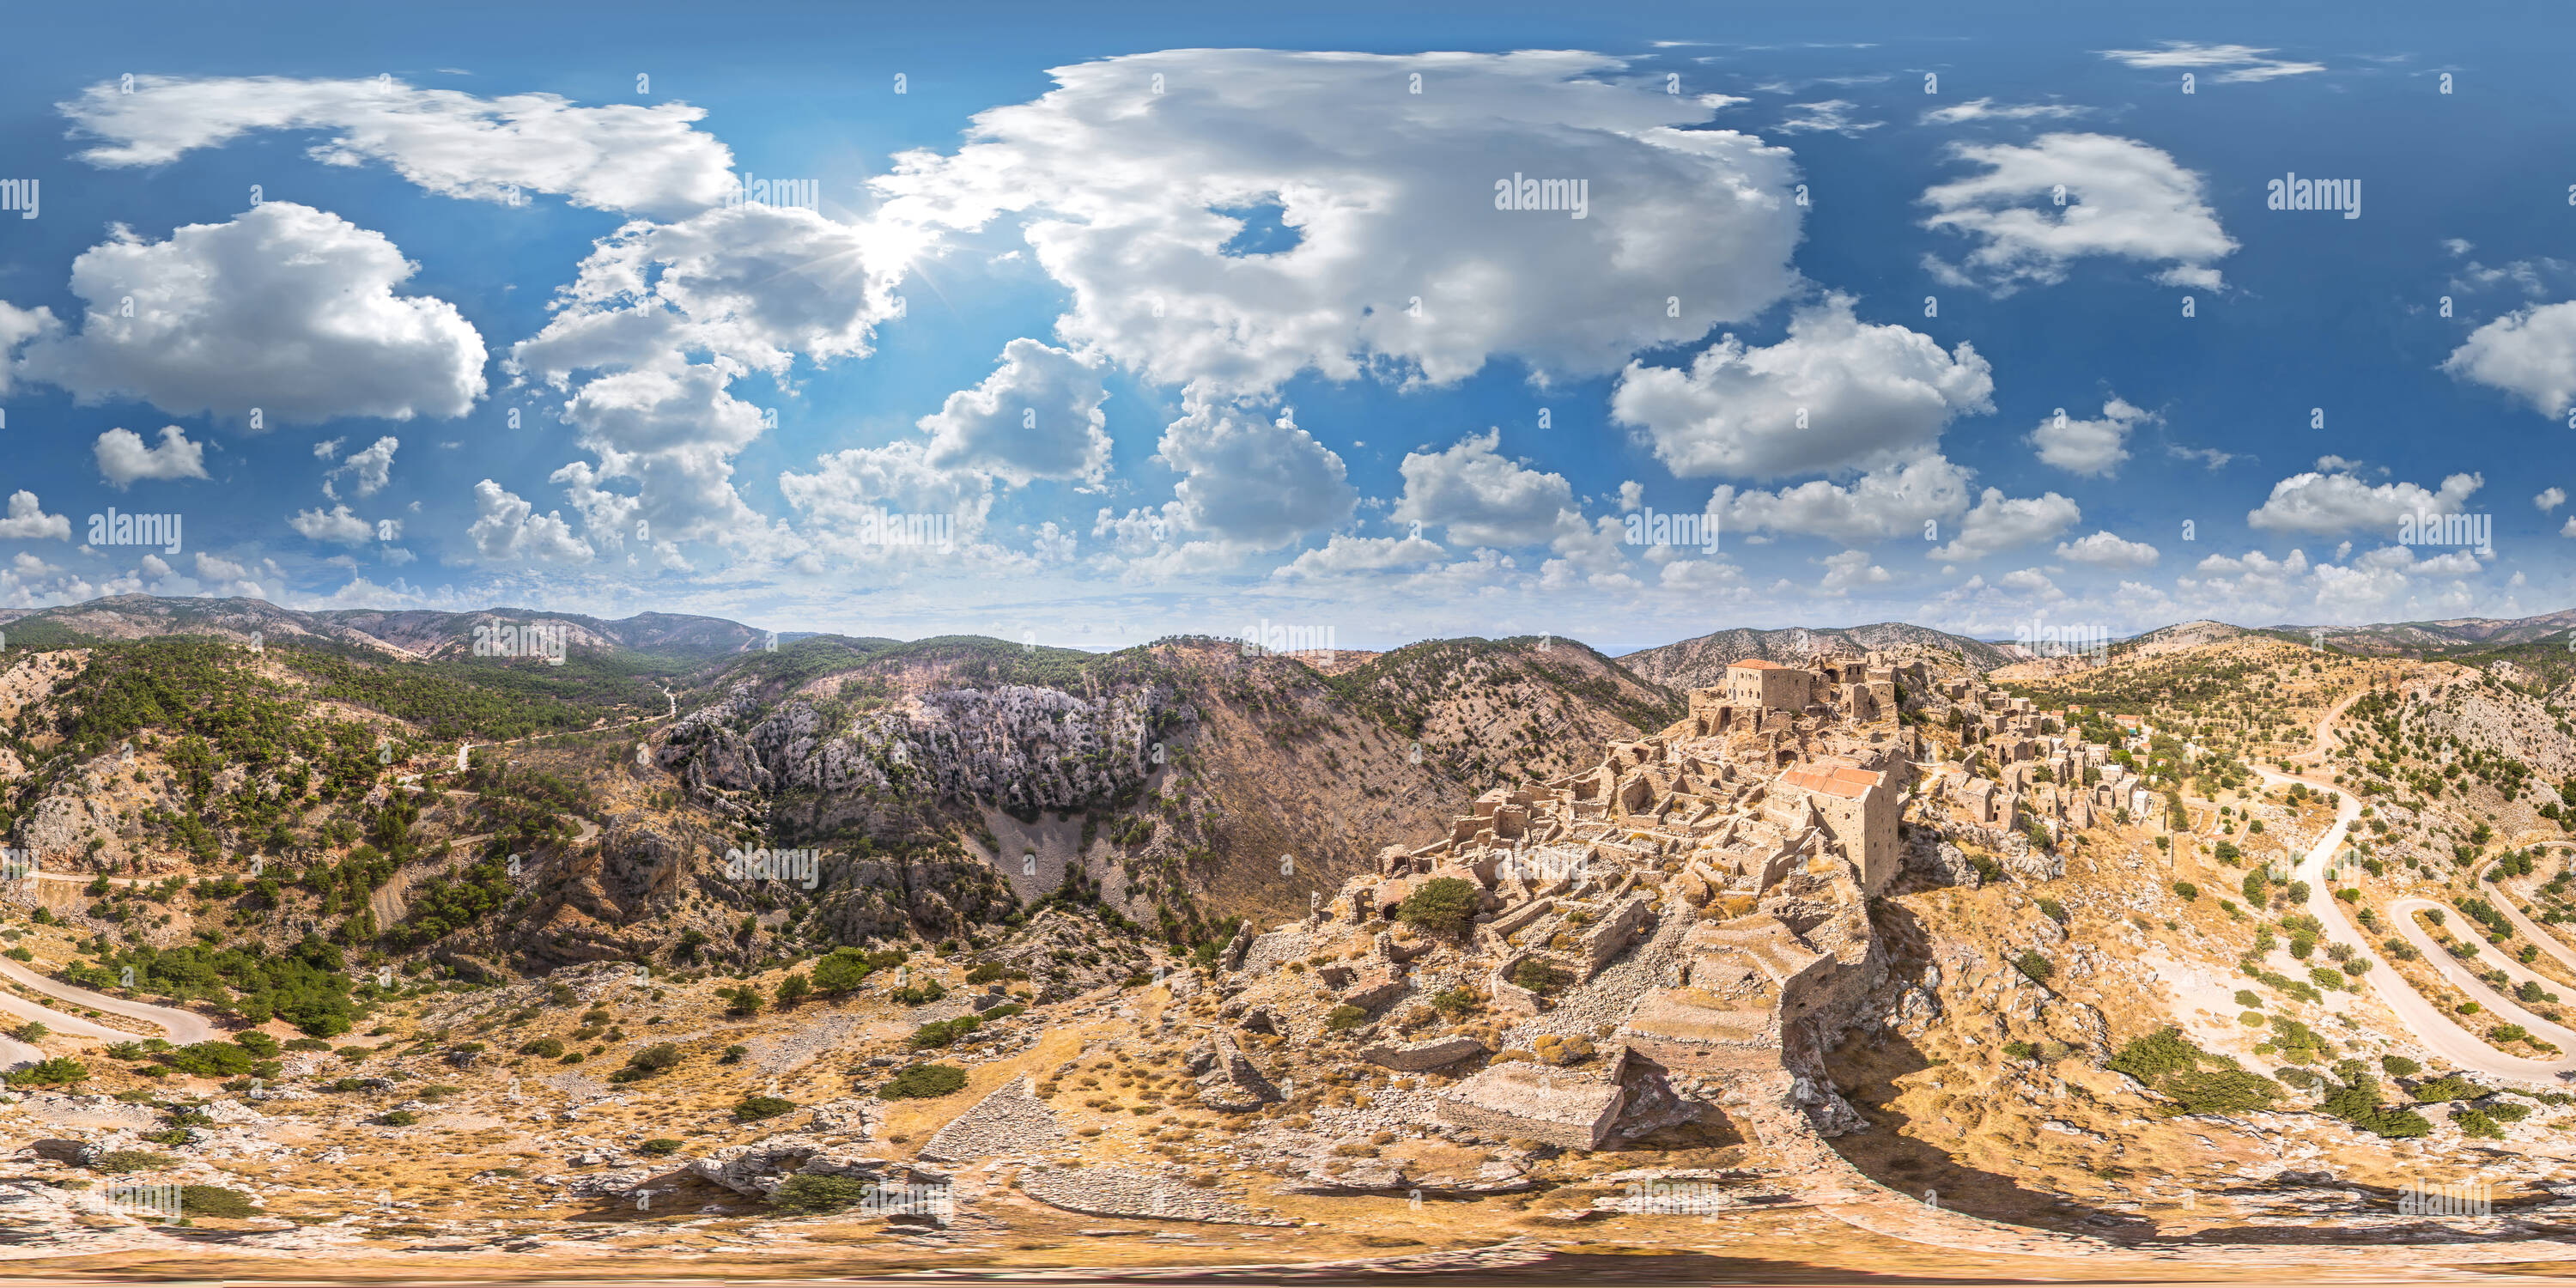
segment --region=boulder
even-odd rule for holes
[[[1382,972],[1374,972],[1358,978],[1340,992],[1339,999],[1342,1003],[1373,1011],[1401,994],[1405,987],[1404,982]]]
[[[817,1134],[855,1135],[863,1139],[872,1139],[883,1116],[876,1101],[857,1098],[842,1098],[815,1105],[812,1110],[809,1130]]]
[[[895,1165],[883,1158],[866,1156],[853,1147],[827,1142],[813,1135],[792,1133],[718,1149],[687,1164],[687,1173],[742,1194],[766,1199],[793,1173],[881,1178]]]

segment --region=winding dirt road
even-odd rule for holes
[[[71,1005],[139,1020],[159,1027],[168,1041],[181,1046],[211,1040],[217,1035],[214,1025],[204,1017],[188,1011],[115,998],[55,981],[12,960],[0,958],[0,976]],[[127,1042],[145,1036],[26,1000],[12,993],[0,991],[0,1011],[18,1020],[39,1022],[55,1033],[112,1042]],[[0,1036],[0,1067],[17,1068],[46,1058],[37,1046]]]
[[[0,975],[69,1005],[140,1020],[161,1028],[167,1040],[179,1046],[212,1040],[219,1034],[211,1020],[190,1011],[124,1000],[56,981],[6,958],[0,958]],[[55,1033],[111,1041],[132,1041],[139,1035],[54,1009],[0,990],[0,1013],[43,1024]],[[408,880],[399,891],[390,883],[372,894],[369,905],[383,925],[401,917]],[[39,1047],[0,1034],[0,1068],[18,1068],[45,1058]],[[664,688],[669,709],[663,717],[643,717],[617,725],[528,737],[494,745],[512,745],[575,733],[593,733],[676,717],[676,695]],[[21,879],[88,885],[101,875],[36,871]],[[578,830],[574,844],[587,844],[600,834],[600,827],[585,817],[569,815]],[[107,877],[108,884],[128,887],[158,885],[165,878]],[[398,779],[395,785],[421,792],[417,774]],[[459,847],[490,838],[487,833],[457,839]]]
[[[2458,1025],[2390,968],[2370,971],[2362,979],[2426,1049],[2456,1067],[2511,1081],[2553,1086],[2576,1074],[2576,1059],[2546,1061],[2503,1054]],[[2372,943],[2349,919],[2325,878],[2327,869],[2359,818],[2359,798],[2346,788],[2304,776],[2282,773],[2257,765],[2253,770],[2269,784],[2301,783],[2312,790],[2332,793],[2339,803],[2335,823],[2316,842],[2296,867],[2295,878],[2309,883],[2306,910],[2327,928],[2330,940],[2365,945]],[[2315,755],[2331,744],[2331,721],[2363,693],[2348,696],[2320,718],[2316,740],[2306,755]],[[2457,983],[2448,953],[2435,945],[2425,956]],[[2531,1016],[2525,1026],[2569,1032]],[[2412,916],[2392,913],[2391,919],[2412,930]],[[2505,1003],[2506,1012],[2527,1015],[2514,1003]],[[2476,991],[2495,995],[2471,975]],[[2576,1052],[2576,1045],[2560,1041],[2560,1045]]]
[[[2510,1021],[2521,1024],[2537,1036],[2568,1051],[2576,1051],[2576,1032],[2532,1014],[2514,997],[2495,988],[2465,963],[2471,959],[2483,966],[2502,968],[2515,982],[2536,981],[2545,989],[2563,987],[2496,953],[2470,935],[2461,936],[2462,941],[2482,950],[2478,958],[2458,959],[2414,920],[2415,912],[2439,908],[2466,928],[2476,924],[2444,902],[2411,896],[2392,901],[2386,909],[2398,932],[2446,981],[2473,1000]],[[2560,1064],[2559,1068],[2576,1068],[2576,1064]]]
[[[2481,875],[2479,884],[2490,900],[2523,935],[2544,953],[2576,972],[2576,949],[2571,949],[2556,935],[2546,930],[2523,913],[2513,898],[2497,884]],[[2576,848],[2576,840],[2552,839],[2531,843],[2538,848],[2556,847]]]

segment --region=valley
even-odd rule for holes
[[[1650,1252],[1689,1274],[1758,1277],[1789,1265],[2022,1276],[2353,1274],[2576,1261],[2576,924],[2572,695],[2527,662],[2386,630],[2329,640],[2197,622],[2078,659],[2030,659],[1914,627],[1720,634],[1614,660],[1566,637],[1431,641],[1330,665],[1187,637],[1101,654],[974,638],[785,640],[711,619],[320,613],[133,596],[14,619],[0,667],[2,1133],[0,1255],[47,1274],[184,1261],[202,1275],[263,1275],[315,1254],[388,1275],[510,1273],[535,1251],[601,1276],[1292,1264],[1498,1276],[1568,1272]],[[490,619],[561,630],[560,659],[475,652]],[[2549,636],[2481,624],[2497,650]]]

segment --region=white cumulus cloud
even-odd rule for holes
[[[1818,479],[1777,491],[1739,490],[1723,484],[1714,491],[1708,510],[1721,516],[1721,526],[1729,532],[1775,532],[1826,537],[1852,546],[1918,532],[1928,523],[1963,513],[1969,505],[1966,471],[1936,453],[1927,453],[1888,467],[1865,472],[1847,484]]]
[[[734,382],[756,370],[784,382],[799,355],[817,362],[864,356],[873,350],[875,328],[902,308],[893,293],[903,239],[794,208],[743,206],[712,210],[675,225],[632,223],[600,242],[556,301],[557,314],[538,335],[513,347],[508,367],[514,374],[570,393],[562,412],[595,460],[570,462],[554,475],[583,518],[585,545],[622,550],[640,521],[668,562],[677,540],[749,543],[770,531],[732,485],[733,459],[768,427],[765,412],[733,391]],[[610,483],[632,484],[632,493],[610,490]]]
[[[1922,200],[1934,209],[1923,226],[1963,234],[1977,243],[1959,264],[1927,255],[1926,267],[1947,282],[1982,287],[1998,295],[2063,280],[2072,261],[2086,256],[2106,256],[2168,265],[2155,278],[2161,283],[2216,290],[2224,284],[2214,263],[2238,249],[2205,199],[2201,177],[2158,149],[2135,140],[2092,133],[2051,133],[2028,144],[1955,144],[1950,155],[1983,171],[1927,190]]]
[[[1989,364],[1964,342],[1947,354],[1929,337],[1901,326],[1860,322],[1850,297],[1836,294],[1795,311],[1781,343],[1757,349],[1728,334],[1682,369],[1631,363],[1621,375],[1611,401],[1615,421],[1637,428],[1661,461],[1678,476],[1729,475],[1768,477],[1827,471],[1889,461],[1928,450],[1951,420],[1962,413],[1991,411],[1994,384]]]
[[[677,102],[580,107],[553,93],[523,93],[487,99],[457,91],[418,88],[398,81],[244,77],[190,78],[137,75],[129,92],[118,81],[94,84],[58,107],[73,121],[75,134],[99,140],[79,157],[102,168],[161,165],[198,149],[221,146],[257,130],[327,131],[309,154],[330,165],[386,164],[423,189],[451,197],[500,202],[527,193],[563,194],[577,205],[660,216],[684,215],[720,203],[735,185],[730,151],[714,137],[693,128],[705,110]]]
[[[189,441],[182,426],[170,425],[161,429],[159,446],[148,445],[138,434],[123,428],[114,428],[100,434],[94,444],[94,455],[102,476],[113,486],[122,490],[138,480],[206,479],[203,444]]]
[[[2142,568],[2155,564],[2161,556],[2157,548],[2148,543],[2129,541],[2107,531],[2098,531],[2091,535],[2072,542],[2061,542],[2056,549],[2056,557],[2068,561],[2106,567]]]
[[[2010,498],[1997,488],[1988,488],[1964,517],[1954,541],[1927,552],[1927,557],[1948,561],[1974,561],[2008,549],[2054,538],[2080,519],[2080,509],[2074,501],[2053,492],[2034,498]]]
[[[1414,537],[1375,538],[1336,534],[1322,547],[1304,552],[1289,563],[1273,570],[1274,579],[1322,579],[1353,574],[1418,568],[1446,557],[1447,551],[1436,542]]]
[[[2106,401],[2099,419],[2068,418],[2062,411],[2042,421],[2028,438],[2042,462],[2078,475],[2098,477],[2108,475],[2130,457],[2124,443],[2136,426],[2155,420],[2156,416],[2115,396]]]
[[[2265,503],[2247,515],[2248,525],[2259,529],[2330,536],[2350,531],[2375,531],[2393,539],[2400,519],[2411,514],[2455,512],[2483,483],[2482,475],[2464,472],[2446,477],[2437,492],[2412,483],[2369,484],[2344,468],[2329,468],[2330,459],[2320,462],[2321,470],[2300,473],[2278,481]]]
[[[466,535],[486,561],[520,560],[562,563],[584,563],[593,559],[594,549],[574,534],[559,512],[538,516],[530,503],[500,487],[494,480],[483,479],[474,487],[477,515]]]
[[[61,385],[83,402],[136,397],[173,414],[209,413],[243,421],[255,407],[278,421],[314,422],[347,415],[402,419],[462,416],[485,391],[483,341],[453,305],[439,299],[394,294],[416,269],[384,235],[292,201],[269,201],[225,223],[183,225],[164,242],[146,242],[123,228],[74,260],[70,286],[88,305],[78,333],[48,321],[15,363],[16,376]]]
[[[1197,48],[1118,57],[1053,69],[1057,88],[1034,100],[980,112],[959,151],[901,153],[893,173],[876,181],[888,222],[967,231],[1013,216],[1038,266],[1072,293],[1055,333],[1079,353],[1098,355],[1167,385],[1197,383],[1215,397],[1265,391],[1308,369],[1340,381],[1375,372],[1445,385],[1471,375],[1497,354],[1517,356],[1546,374],[1614,371],[1637,348],[1695,338],[1717,323],[1750,317],[1791,290],[1799,221],[1790,154],[1739,132],[1706,128],[1718,105],[1633,84],[1620,59],[1581,52],[1374,54]],[[1497,184],[1517,177],[1588,184],[1584,219],[1567,210],[1497,209]],[[1294,238],[1228,248],[1257,216]]]
[[[1826,571],[1819,583],[1819,592],[1828,596],[1844,596],[1854,587],[1888,582],[1892,578],[1885,568],[1871,564],[1865,552],[1855,550],[1837,553],[1822,560]]]
[[[1571,485],[1562,475],[1533,469],[1499,455],[1499,430],[1489,430],[1485,435],[1469,436],[1438,453],[1408,453],[1399,468],[1406,484],[1392,515],[1397,522],[1417,522],[1441,528],[1449,540],[1471,546],[1511,547],[1550,540],[1564,527],[1560,516],[1580,525]]]
[[[2451,376],[2513,394],[2544,416],[2561,416],[2576,397],[2576,300],[2517,310],[2478,327],[2445,361],[2441,368]]]
[[[352,513],[346,505],[336,505],[328,512],[317,509],[300,511],[289,519],[289,525],[299,534],[313,541],[354,546],[366,544],[375,538],[375,528],[366,520]]]
[[[918,427],[930,434],[929,461],[939,467],[977,469],[1020,486],[1038,478],[1098,481],[1107,464],[1110,447],[1102,405],[1107,396],[1098,371],[1068,352],[1022,337],[1006,344],[996,370],[976,388],[950,394],[940,412],[921,418]]]
[[[388,485],[393,458],[400,445],[396,436],[382,436],[367,448],[346,457],[341,464],[326,475],[325,493],[337,499],[331,481],[344,476],[353,478],[357,495],[361,498],[372,495]]]
[[[1160,458],[1185,476],[1175,487],[1175,514],[1188,527],[1234,547],[1273,549],[1304,534],[1345,521],[1357,502],[1342,458],[1285,416],[1269,420],[1232,405],[1201,402],[1169,426],[1158,444]]]
[[[68,540],[71,532],[70,520],[64,515],[43,513],[36,493],[20,488],[9,496],[6,517],[0,517],[0,538],[25,540],[44,539]]]

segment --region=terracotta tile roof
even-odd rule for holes
[[[1800,765],[1783,772],[1779,781],[1807,790],[1853,799],[1857,799],[1869,789],[1882,784],[1884,775],[1863,770],[1848,764],[1829,761],[1820,761],[1807,765]]]
[[[1730,664],[1729,669],[1753,669],[1757,670],[1780,669],[1790,669],[1781,664],[1761,659],[1743,659]]]

